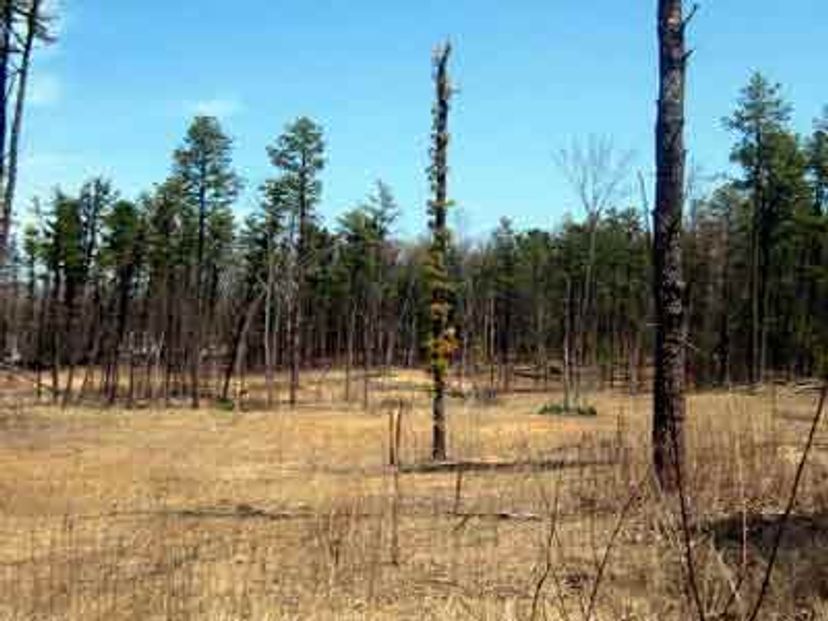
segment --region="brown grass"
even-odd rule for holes
[[[430,434],[425,376],[410,371],[375,380],[372,408],[341,403],[341,376],[333,372],[307,380],[298,411],[146,410],[62,409],[19,405],[0,414],[0,619],[531,619],[584,620],[592,607],[592,619],[686,619],[692,614],[683,585],[682,547],[675,500],[660,497],[648,480],[649,397],[602,391],[591,398],[599,413],[595,418],[539,416],[537,410],[557,395],[525,394],[502,397],[492,406],[454,399],[449,402],[451,456],[467,463],[466,471],[422,472],[413,467],[427,462]],[[817,395],[782,387],[760,393],[726,392],[690,396],[688,490],[692,511],[694,553],[706,617],[741,619],[755,597],[779,514],[790,486]],[[828,619],[828,432],[823,425],[804,479],[794,518],[783,544],[764,619]],[[397,479],[387,462],[391,397],[411,400],[413,408],[403,421],[400,472]],[[260,379],[249,381],[251,396],[261,390]]]

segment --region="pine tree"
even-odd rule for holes
[[[743,166],[744,172],[743,187],[750,192],[752,215],[750,223],[750,272],[751,336],[747,349],[750,381],[754,383],[762,382],[766,357],[767,326],[766,319],[768,300],[767,280],[770,268],[770,259],[773,230],[771,192],[769,186],[774,147],[780,144],[779,136],[785,133],[791,110],[780,94],[781,88],[780,84],[771,84],[762,74],[754,73],[747,86],[742,89],[737,108],[731,116],[725,120],[725,126],[738,135],[738,141],[731,154],[731,160]]]
[[[340,258],[347,274],[349,303],[347,313],[346,400],[350,399],[350,373],[353,363],[358,317],[361,321],[360,330],[363,339],[362,348],[364,380],[363,389],[363,406],[367,409],[369,397],[369,376],[373,365],[380,320],[380,305],[387,292],[387,275],[388,269],[386,265],[388,237],[391,225],[396,217],[396,206],[389,188],[378,181],[376,193],[370,196],[367,202],[345,213],[339,220],[339,233],[343,245]]]
[[[324,167],[324,144],[322,128],[306,117],[301,117],[288,126],[273,146],[268,147],[268,153],[272,164],[282,171],[282,177],[290,194],[287,198],[292,214],[291,236],[293,240],[293,257],[290,263],[292,292],[290,299],[290,355],[291,359],[290,404],[295,407],[298,397],[301,358],[302,354],[303,307],[306,302],[306,271],[309,255],[311,228],[315,215],[315,208],[321,197],[322,186],[318,176]]]
[[[104,230],[102,254],[102,265],[112,273],[115,307],[115,325],[110,338],[107,343],[108,357],[106,373],[107,399],[110,404],[114,403],[117,397],[120,383],[119,378],[119,366],[124,339],[129,323],[139,277],[143,269],[146,246],[144,240],[145,230],[143,218],[136,204],[125,200],[118,200],[104,218]],[[135,394],[130,389],[129,394],[130,405]],[[134,359],[130,347],[130,361]],[[130,364],[131,371],[134,365]]]
[[[197,234],[192,280],[190,284],[192,301],[190,366],[191,372],[191,401],[194,408],[199,408],[201,392],[201,374],[203,339],[212,327],[209,323],[210,302],[213,298],[217,279],[218,257],[222,248],[226,246],[228,223],[232,218],[230,209],[238,194],[241,184],[240,179],[232,169],[231,160],[232,141],[223,131],[217,119],[209,116],[197,116],[190,125],[183,144],[174,154],[174,175],[177,179],[188,208],[196,214]]]

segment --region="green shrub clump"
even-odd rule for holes
[[[588,405],[580,406],[571,405],[568,407],[561,403],[550,403],[545,405],[540,409],[539,414],[544,415],[569,416],[581,416],[592,417],[597,416],[597,411],[595,407]]]

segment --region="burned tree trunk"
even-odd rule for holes
[[[54,40],[48,29],[49,19],[44,16],[44,0],[30,0],[24,3],[17,0],[4,0],[0,5],[0,265],[8,260],[13,205],[17,182],[18,160],[24,111],[33,53],[37,42],[48,43]]]
[[[436,50],[434,58],[436,100],[433,112],[432,159],[430,170],[431,183],[434,197],[428,208],[431,218],[432,240],[429,256],[429,271],[431,283],[431,306],[430,310],[431,324],[430,362],[433,381],[433,409],[432,459],[443,461],[446,457],[445,396],[446,379],[454,344],[453,334],[449,324],[450,306],[447,261],[449,234],[446,223],[446,214],[449,203],[447,199],[447,152],[449,140],[448,125],[449,102],[452,93],[448,75],[447,66],[451,50],[451,45],[447,43]]]
[[[0,146],[0,189],[4,190],[6,183],[6,153],[8,126],[8,106],[10,86],[12,47],[14,24],[14,4],[8,0],[3,2],[0,26]],[[6,251],[7,239],[5,231],[10,227],[11,207],[3,203],[0,225],[0,254],[4,256]]]
[[[32,0],[25,17],[26,24],[20,54],[20,64],[16,78],[16,92],[8,152],[1,154],[7,161],[3,179],[3,201],[2,220],[0,220],[0,264],[7,260],[13,205],[17,180],[19,146],[28,81],[32,54],[38,33],[41,28],[42,0]],[[6,92],[4,89],[3,102],[4,107],[6,102]],[[6,29],[12,28],[11,22]],[[14,4],[8,0],[5,4]],[[3,89],[7,88],[4,80]],[[10,47],[6,46],[6,54]]]
[[[656,336],[653,425],[653,456],[656,475],[664,491],[674,491],[679,485],[684,448],[683,433],[685,414],[684,380],[685,349],[681,239],[682,211],[684,196],[684,175],[685,155],[683,135],[684,113],[685,71],[688,55],[685,51],[684,34],[686,23],[683,17],[682,0],[660,0],[658,14],[660,86],[656,132],[656,163],[657,167],[656,202],[654,213],[654,292],[656,311]]]

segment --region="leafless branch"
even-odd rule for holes
[[[601,558],[591,592],[585,617],[585,621],[590,621],[593,615],[603,577],[609,562],[611,552],[617,539],[621,532],[623,525],[630,510],[634,504],[640,497],[641,488],[649,477],[649,472],[642,480],[638,482],[627,499],[618,515],[615,526]]]
[[[786,507],[777,530],[759,594],[747,621],[753,621],[757,619],[766,597],[775,563],[784,533],[796,500],[798,490],[805,467],[815,439],[816,433],[821,421],[828,390],[828,378],[824,383],[803,453],[798,465],[794,481]]]

